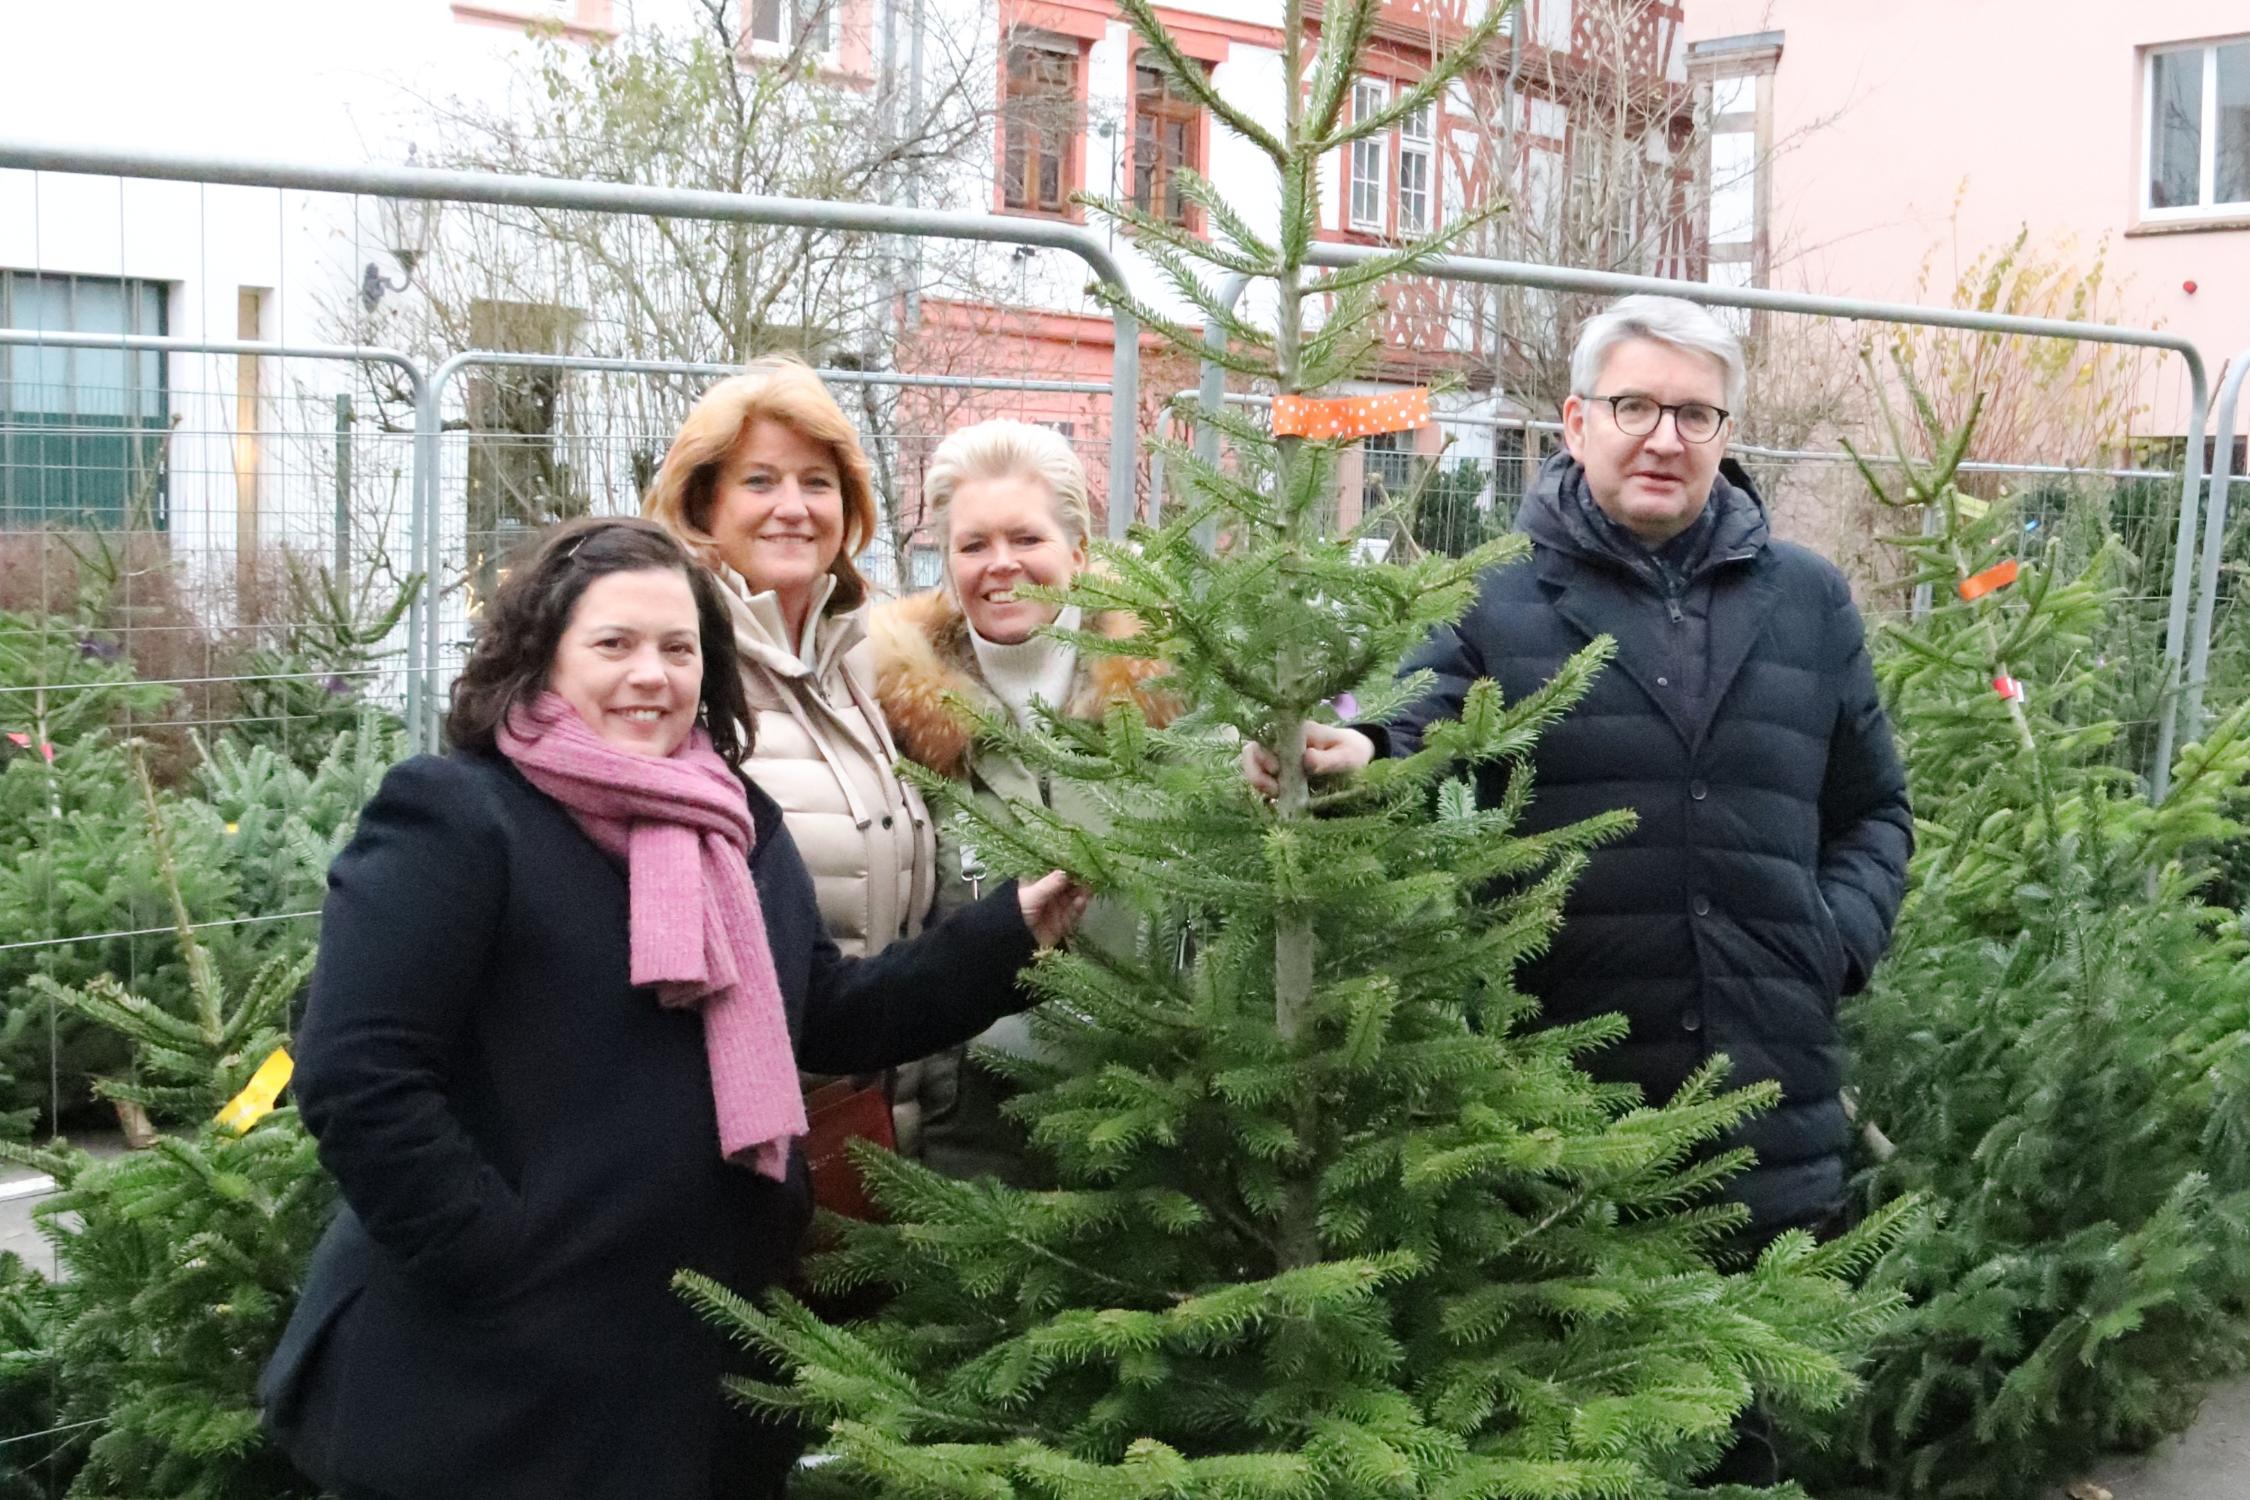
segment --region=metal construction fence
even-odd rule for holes
[[[0,326],[0,611],[72,621],[69,672],[0,660],[0,759],[39,750],[71,704],[109,698],[119,730],[161,730],[179,759],[231,730],[311,762],[362,705],[399,717],[412,744],[435,746],[440,708],[478,606],[520,540],[565,515],[633,512],[692,395],[735,364],[483,349],[418,353],[371,345],[198,337],[128,323],[140,332]],[[2191,387],[2183,469],[2087,469],[2003,463],[1974,466],[2044,500],[2027,519],[2089,506],[2137,531],[2150,564],[2135,592],[2162,626],[2160,653],[2129,666],[2157,684],[2148,771],[2160,790],[2177,740],[2198,732],[2216,636],[2232,626],[2222,561],[2242,554],[2227,522],[2234,428],[2250,352],[2233,362],[2212,412],[2202,359],[2185,339],[2152,331],[1674,282],[1448,257],[1421,272],[1466,284],[1609,294],[1652,291],[1767,313],[2099,342],[2180,355]],[[1123,287],[1125,273],[1100,237],[1069,223],[406,168],[316,166],[0,144],[0,169],[453,203],[567,206],[576,210],[1038,246],[1077,256],[1098,279]],[[1110,331],[1108,379],[1049,378],[1003,369],[823,369],[860,423],[881,484],[895,498],[914,488],[929,451],[964,411],[1050,401],[1099,415],[1070,438],[1106,486],[1110,534],[1159,514],[1167,499],[1161,467],[1142,465],[1140,337],[1128,321]],[[0,934],[0,985],[8,992],[60,950],[104,945],[125,982],[168,963],[169,911],[160,904],[113,912],[49,885],[45,912]],[[1441,523],[1467,531],[1504,520],[1558,429],[1554,422],[1448,413]],[[1788,527],[1831,497],[1857,494],[1849,463],[1839,452],[1738,447]],[[934,583],[935,556],[909,535],[886,534],[861,559],[879,585],[902,589]],[[1367,497],[1399,493],[1428,456],[1373,443],[1346,468]],[[1209,364],[1201,388],[1168,407],[1212,457],[1220,434],[1195,413],[1231,396]],[[1350,264],[1363,252],[1323,246],[1324,264]],[[2048,544],[2035,523],[2024,534],[2027,556]],[[2201,455],[2216,436],[2208,504]],[[294,909],[255,913],[258,922],[310,916]],[[60,841],[62,819],[28,837]]]

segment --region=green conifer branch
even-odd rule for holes
[[[1237,373],[1256,378],[1273,378],[1273,365],[1252,353],[1231,345],[1203,346],[1197,332],[1130,294],[1104,283],[1091,283],[1088,288],[1088,294],[1116,315],[1137,319],[1141,325],[1178,347],[1197,347],[1205,359]]]
[[[1202,209],[1209,221],[1239,252],[1229,259],[1212,258],[1214,263],[1247,276],[1271,276],[1278,260],[1278,251],[1235,210],[1232,200],[1198,170],[1182,165],[1171,180],[1176,190],[1190,203]],[[1205,242],[1188,237],[1180,248],[1193,254]]]
[[[1148,49],[1156,53],[1166,73],[1217,119],[1280,165],[1288,160],[1288,146],[1219,93],[1203,65],[1186,56],[1156,14],[1150,0],[1117,0],[1119,11]]]
[[[1342,113],[1381,7],[1380,0],[1346,0],[1334,10],[1323,8],[1322,35],[1315,58],[1313,78],[1305,88],[1308,97],[1303,118],[1296,121],[1291,143],[1320,140],[1333,130]],[[1285,74],[1292,95],[1305,75],[1293,58]],[[1315,150],[1301,154],[1317,158],[1322,152]]]
[[[1314,154],[1323,154],[1388,130],[1417,110],[1433,105],[1448,87],[1472,66],[1482,62],[1515,7],[1514,0],[1493,4],[1461,40],[1434,58],[1431,67],[1418,82],[1399,94],[1382,110],[1339,126],[1333,114],[1320,126]],[[1354,39],[1352,58],[1364,42],[1364,36]]]
[[[1194,233],[1171,219],[1156,217],[1128,201],[1083,192],[1073,195],[1073,201],[1100,213],[1133,232],[1137,244],[1145,250],[1153,244],[1221,270],[1247,277],[1255,277],[1270,271],[1271,251],[1261,256],[1256,241],[1238,251]],[[1218,195],[1191,168],[1179,166],[1167,186],[1189,202],[1205,206]],[[1222,226],[1230,240],[1236,237]],[[1230,211],[1227,218],[1239,224]]]

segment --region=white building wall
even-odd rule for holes
[[[120,0],[98,6],[21,6],[10,17],[8,82],[0,91],[0,138],[118,149],[347,164],[404,159],[410,145],[431,138],[431,111],[456,98],[500,99],[508,86],[507,58],[529,46],[521,30],[464,19],[447,0],[397,0],[384,7],[263,0],[194,4]],[[380,205],[363,199],[265,189],[0,171],[0,268],[45,276],[142,279],[167,287],[167,332],[176,338],[227,340],[238,336],[242,292],[260,293],[254,337],[299,345],[355,341],[351,315],[366,264],[397,280]],[[332,541],[334,439],[319,430],[334,394],[354,388],[353,366],[302,359],[261,361],[252,430],[241,431],[235,355],[175,354],[166,360],[172,416],[167,503],[175,556],[212,577],[226,570],[242,540],[327,550]],[[364,444],[363,462],[403,467],[403,444]],[[493,0],[492,11],[518,2],[527,15],[547,9],[543,0]],[[254,534],[236,509],[245,492],[254,497]]]
[[[435,114],[456,101],[528,112],[543,100],[516,96],[530,41],[494,16],[605,17],[619,27],[692,21],[694,0],[482,0],[472,16],[450,0],[397,0],[381,8],[308,0],[115,0],[100,6],[20,6],[10,20],[11,68],[0,98],[0,138],[317,162],[402,161],[416,141],[436,141]],[[363,268],[397,279],[381,204],[336,196],[0,171],[0,268],[52,275],[143,278],[167,285],[169,332],[185,338],[233,338],[243,289],[264,294],[258,336],[297,344],[352,340]],[[236,358],[190,354],[169,362],[175,416],[169,508],[176,547],[218,570],[249,535],[239,516]],[[266,360],[258,427],[299,431],[286,452],[271,431],[255,450],[256,541],[327,549],[334,506],[320,411],[357,376],[349,366]],[[1044,249],[1023,258],[1001,245],[927,248],[932,264],[961,266],[950,288],[963,297],[1004,297],[1061,314],[1097,315],[1082,262]],[[1112,22],[1089,55],[1084,185],[1125,195],[1134,44],[1127,27]],[[924,61],[932,76],[962,65],[986,83],[948,107],[992,110],[1000,90],[1000,30],[996,0],[925,0]],[[1270,229],[1279,212],[1276,175],[1258,150],[1213,123],[1207,170],[1251,224]],[[1221,92],[1278,127],[1285,81],[1276,50],[1236,40],[1213,76]],[[955,168],[926,174],[915,190],[921,206],[994,212],[997,132]],[[1123,262],[1137,292],[1170,317],[1201,321],[1114,226],[1092,214],[1087,225]],[[1279,26],[1280,0],[1190,0],[1189,12],[1257,26]],[[1336,152],[1321,167],[1322,224],[1341,225],[1344,159]],[[396,522],[404,525],[404,436],[363,450],[395,470]],[[1568,0],[1542,0],[1535,13],[1540,34],[1568,38]],[[879,55],[883,0],[874,0],[867,21]],[[1446,209],[1459,211],[1459,185],[1440,171]],[[1249,313],[1270,317],[1270,291],[1259,289]],[[911,39],[900,35],[897,65],[906,66]]]

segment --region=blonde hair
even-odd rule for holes
[[[722,562],[715,539],[706,528],[718,471],[740,445],[753,423],[770,420],[831,451],[838,471],[843,513],[843,543],[829,571],[837,581],[827,607],[831,614],[858,607],[869,596],[869,587],[853,560],[877,532],[877,516],[870,469],[856,430],[814,370],[793,356],[779,355],[753,360],[741,374],[722,379],[699,398],[683,422],[644,500],[643,513],[682,540],[709,566]]]
[[[1055,518],[1080,545],[1090,541],[1092,526],[1087,474],[1068,441],[1053,429],[1017,420],[999,419],[978,423],[949,435],[935,450],[923,480],[923,498],[943,544],[949,534],[948,510],[960,484],[1014,477],[1036,478],[1047,485]]]

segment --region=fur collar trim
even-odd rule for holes
[[[965,777],[973,739],[970,725],[944,701],[948,692],[1004,718],[1007,712],[978,676],[966,618],[941,589],[883,604],[873,612],[868,631],[876,698],[904,756],[937,773],[955,779]],[[1064,713],[1072,718],[1097,720],[1113,701],[1132,701],[1152,726],[1162,727],[1178,715],[1179,705],[1169,696],[1149,690],[1147,683],[1165,669],[1155,660],[1082,654]],[[1138,621],[1122,611],[1091,615],[1086,627],[1111,639],[1125,639],[1138,631]]]

